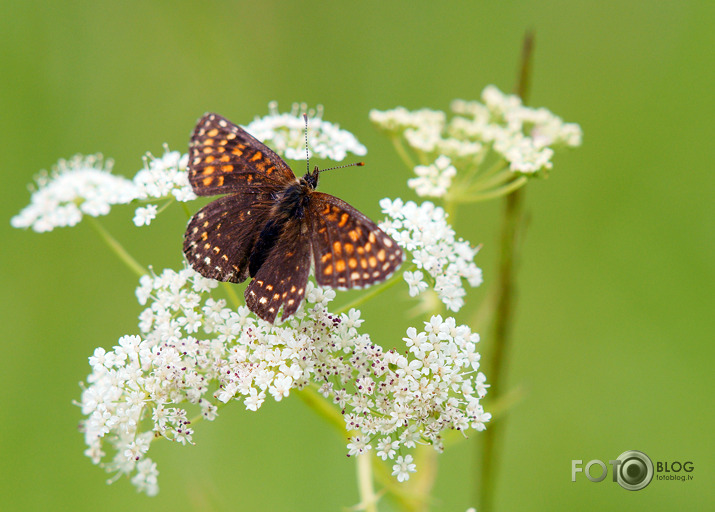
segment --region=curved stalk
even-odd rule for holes
[[[138,263],[134,257],[129,254],[126,250],[106,229],[95,217],[89,217],[91,223],[94,228],[109,247],[127,267],[140,277],[145,275],[149,272],[142,265]]]

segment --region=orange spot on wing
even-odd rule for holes
[[[358,241],[362,234],[362,230],[360,228],[356,228],[356,229],[349,231],[348,234],[349,238],[354,242]]]
[[[258,151],[250,158],[250,161],[254,161],[261,160],[263,157],[262,152]]]
[[[344,260],[337,260],[335,264],[336,269],[338,272],[342,272],[345,271],[346,266]]]
[[[340,227],[342,227],[346,224],[349,217],[349,216],[347,213],[342,213],[340,221],[338,225]]]

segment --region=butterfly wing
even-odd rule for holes
[[[366,216],[345,202],[331,195],[313,191],[307,214],[312,240],[311,240],[316,280],[319,285],[337,288],[353,288],[367,286],[386,279],[399,268],[404,259],[404,253],[397,243]]]
[[[250,253],[262,226],[269,216],[271,203],[270,194],[250,194],[246,193],[224,196],[210,203],[200,210],[189,222],[184,240],[183,250],[192,268],[205,277],[221,281],[242,282],[248,277]]]
[[[233,192],[258,193],[267,189],[279,189],[297,179],[290,168],[276,153],[238,126],[217,114],[207,113],[197,123],[189,145],[189,180],[195,193],[199,195],[207,196]]]
[[[293,218],[286,222],[279,237],[244,293],[246,304],[251,311],[268,322],[273,323],[281,306],[283,306],[282,321],[294,314],[304,297],[310,269],[311,244],[308,230],[304,219]]]

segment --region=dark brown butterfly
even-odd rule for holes
[[[289,167],[276,153],[238,126],[216,114],[207,113],[198,122],[189,145],[189,179],[195,194],[202,196],[227,194],[205,206],[190,220],[185,236],[183,250],[191,266],[204,277],[237,283],[253,277],[244,294],[248,308],[263,319],[273,323],[282,305],[284,319],[295,313],[304,297],[312,261],[318,285],[345,289],[367,286],[386,279],[401,265],[404,256],[400,247],[372,221],[347,203],[333,196],[315,191],[320,171],[317,167],[298,180]]]

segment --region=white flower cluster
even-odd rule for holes
[[[411,253],[413,263],[418,270],[404,272],[404,279],[408,283],[411,296],[416,296],[428,288],[423,270],[431,279],[436,293],[449,310],[458,311],[463,306],[466,293],[462,280],[466,280],[470,286],[475,287],[482,283],[482,271],[472,262],[478,250],[462,239],[457,239],[454,230],[447,222],[444,210],[428,201],[418,205],[411,201],[405,203],[400,199],[391,200],[387,198],[380,201],[381,210],[390,218],[381,224],[382,229],[396,240],[400,246]]]
[[[393,459],[399,451],[393,470],[401,482],[414,470],[410,454],[403,454],[418,442],[429,442],[441,449],[441,432],[446,429],[482,429],[489,418],[478,403],[486,391],[483,374],[477,372],[479,356],[475,349],[480,338],[465,326],[458,326],[453,318],[433,317],[421,333],[411,327],[407,332],[408,355],[383,350],[358,330],[362,322],[358,309],[335,316],[325,308],[335,295],[334,290],[318,288],[309,283],[304,304],[288,322],[275,326],[255,318],[246,307],[228,308],[224,300],[215,300],[209,293],[218,284],[188,269],[179,271],[165,270],[159,275],[142,277],[136,294],[140,303],[147,306],[139,317],[140,336],[123,336],[110,352],[98,347],[89,360],[92,370],[82,394],[83,429],[87,446],[86,455],[117,477],[128,474],[135,487],[151,495],[158,492],[156,464],[146,456],[152,439],[160,437],[185,444],[192,443],[193,429],[189,414],[199,414],[208,421],[217,418],[219,404],[238,399],[248,410],[258,410],[269,394],[278,402],[293,389],[313,385],[342,409],[347,429],[360,431],[348,444],[349,455],[374,447],[382,459]]]
[[[32,194],[30,204],[11,220],[11,226],[18,228],[31,228],[38,232],[48,232],[57,227],[74,226],[86,215],[95,217],[108,214],[112,205],[129,203],[137,196],[133,182],[123,177],[111,174],[112,161],[103,161],[102,155],[81,156],[77,155],[69,160],[60,160],[51,173],[44,172],[35,178],[37,187]]]
[[[535,109],[523,105],[519,97],[502,93],[494,86],[487,86],[482,93],[482,102],[455,100],[450,107],[455,115],[448,123],[445,112],[423,109],[412,113],[401,107],[387,111],[371,111],[370,118],[377,126],[386,131],[403,137],[412,149],[434,160],[439,155],[445,155],[454,161],[477,164],[481,163],[491,148],[508,162],[512,171],[522,173],[532,173],[552,168],[553,147],[566,146],[577,146],[581,144],[582,133],[578,124],[568,123],[544,108]]]
[[[270,147],[279,154],[288,159],[297,160],[304,160],[306,155],[305,150],[305,122],[302,114],[307,114],[309,122],[308,133],[309,152],[321,158],[337,161],[341,161],[346,157],[348,152],[361,156],[366,154],[367,150],[350,132],[340,129],[338,125],[322,120],[322,107],[318,107],[317,111],[308,111],[305,104],[293,104],[291,112],[279,113],[276,102],[270,102],[269,107],[269,115],[260,118],[256,117],[253,122],[244,127],[247,131]]]
[[[408,179],[408,186],[416,191],[419,196],[425,196],[440,197],[444,196],[447,192],[457,171],[455,167],[451,164],[451,159],[444,155],[440,155],[433,164],[425,166],[419,165],[413,169],[417,177]]]
[[[137,188],[137,198],[142,199],[154,198],[158,199],[173,196],[179,201],[186,202],[196,198],[188,179],[188,154],[182,154],[177,151],[170,151],[168,145],[164,144],[164,155],[158,158],[148,154],[144,159],[144,168],[135,175],[133,181]],[[156,215],[158,207],[152,204],[142,207],[136,208],[134,223],[138,226],[149,225]]]
[[[354,387],[348,387],[349,379],[338,378],[337,386],[331,378],[320,390],[343,409],[348,429],[360,431],[348,442],[349,455],[357,455],[375,447],[377,457],[394,460],[393,474],[400,481],[408,480],[410,473],[417,471],[411,454],[404,455],[405,449],[414,448],[417,443],[430,443],[439,451],[443,451],[442,432],[448,429],[464,431],[470,428],[482,431],[491,417],[479,403],[487,393],[486,377],[479,370],[479,355],[475,349],[480,337],[464,325],[457,325],[453,317],[443,320],[441,316],[433,316],[421,332],[412,327],[407,330],[407,337],[403,338],[409,348],[405,356],[392,349],[386,353],[378,346],[367,343],[355,343],[350,361],[336,361],[338,372],[333,375],[340,377],[340,368],[346,363],[353,370]]]
[[[112,161],[103,161],[102,155],[77,155],[69,160],[60,160],[51,173],[41,173],[36,179],[36,189],[32,194],[30,204],[10,220],[13,227],[22,228],[32,227],[35,231],[42,232],[50,231],[57,227],[73,226],[80,222],[83,215],[97,216],[109,214],[112,205],[129,203],[137,199],[158,199],[172,196],[181,202],[196,199],[189,183],[187,169],[188,155],[171,150],[164,144],[165,152],[159,159],[149,154],[145,159],[145,167],[136,174],[133,180],[111,174]],[[133,221],[138,226],[149,225],[159,211],[156,204],[137,207]]]

